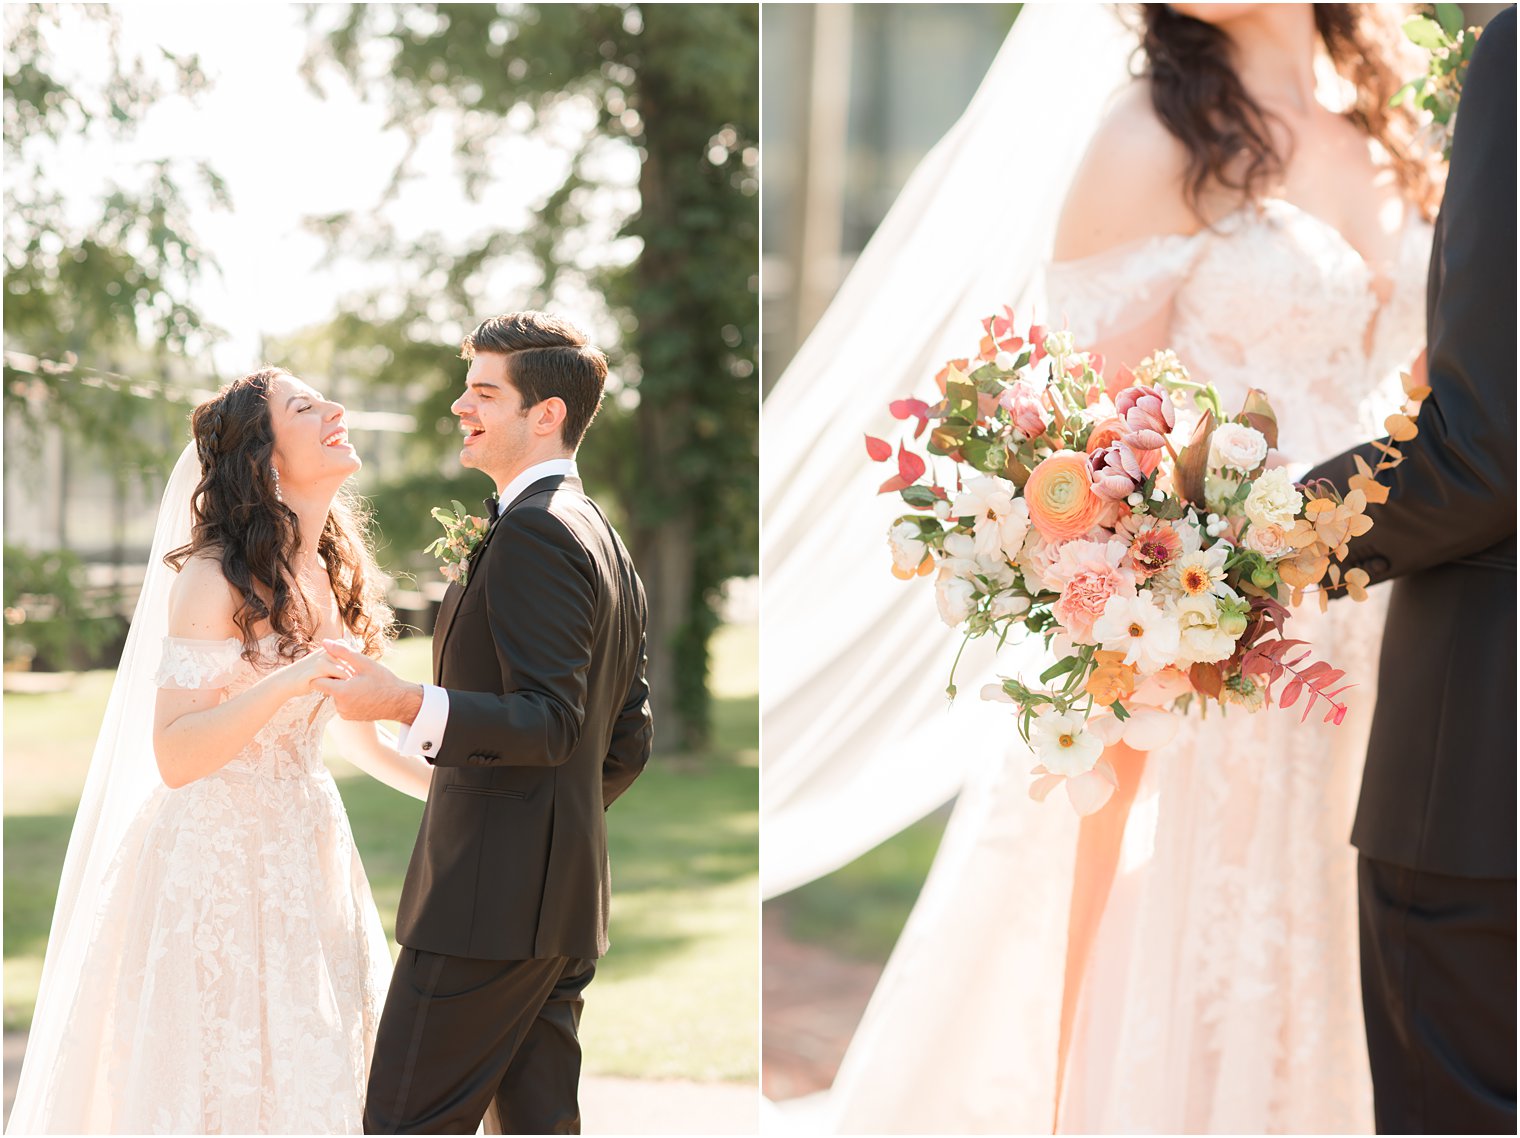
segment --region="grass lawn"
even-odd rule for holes
[[[581,1030],[587,1073],[636,1077],[755,1081],[758,1077],[757,632],[753,624],[720,628],[714,643],[715,745],[704,755],[656,755],[647,771],[608,814],[613,872],[612,948],[589,992]],[[83,673],[67,691],[40,695],[4,694],[4,1027],[24,1029],[30,1021],[59,873],[77,800],[111,682],[110,672]],[[368,779],[331,752],[328,759],[338,781],[386,931],[393,934],[395,912],[422,805]],[[398,673],[417,680],[429,679],[431,641],[419,637],[399,643],[390,662]]]
[[[833,873],[766,903],[770,909],[779,910],[788,935],[798,941],[815,944],[863,961],[885,963],[920,892],[948,821],[950,806],[945,806]]]

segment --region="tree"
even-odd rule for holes
[[[464,185],[477,194],[492,175],[494,143],[502,134],[530,130],[563,139],[584,110],[586,125],[566,148],[565,175],[521,232],[495,230],[460,248],[433,238],[404,243],[376,217],[332,217],[318,222],[342,254],[396,257],[413,263],[420,286],[403,316],[384,319],[382,298],[371,297],[363,319],[388,326],[394,340],[435,350],[444,333],[505,307],[489,283],[504,264],[533,265],[536,283],[519,291],[518,306],[548,307],[563,290],[590,289],[603,295],[608,319],[600,336],[622,384],[587,440],[581,459],[600,484],[618,485],[623,528],[649,592],[651,681],[660,709],[664,745],[700,746],[708,729],[707,650],[724,581],[757,571],[758,337],[758,8],[754,5],[522,5],[419,4],[402,6],[352,5],[319,38],[307,63],[314,81],[331,61],[357,86],[389,101],[393,121],[417,141],[441,121],[452,127]],[[417,376],[392,363],[376,370],[380,383],[415,384]],[[445,392],[459,383],[457,370],[445,388],[430,387],[423,401],[428,413],[439,414]],[[632,187],[617,158],[631,155],[638,165]],[[393,185],[403,185],[410,169],[404,160]],[[314,30],[328,11],[312,8]],[[609,226],[608,204],[622,216]]]
[[[120,46],[119,14],[103,6],[20,5],[6,8],[4,103],[5,413],[28,428],[12,436],[29,443],[44,425],[58,425],[118,471],[161,471],[166,456],[163,400],[143,397],[142,385],[119,375],[129,363],[152,363],[158,375],[169,373],[171,359],[182,359],[208,345],[214,335],[190,300],[193,285],[215,263],[201,248],[189,223],[188,192],[205,194],[215,206],[230,205],[224,183],[204,161],[162,159],[112,171],[97,187],[62,186],[53,171],[61,144],[80,135],[103,147],[130,138],[155,103],[171,94],[195,99],[208,85],[196,58],[163,51],[149,59],[130,56]],[[108,65],[103,74],[67,75],[58,67],[58,48],[96,38],[103,39]]]

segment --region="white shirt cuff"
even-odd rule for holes
[[[424,685],[422,705],[413,723],[409,726],[405,725],[397,742],[397,751],[403,755],[419,756],[431,761],[437,757],[446,728],[449,710],[449,703],[446,690],[432,685]]]

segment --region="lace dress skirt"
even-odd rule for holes
[[[318,695],[292,700],[243,753],[221,770],[178,789],[157,788],[133,821],[110,872],[70,1020],[93,1025],[76,1036],[66,1031],[45,1116],[53,1132],[132,1133],[360,1133],[368,1064],[391,964],[389,950],[336,785],[320,759],[320,739],[332,705]],[[196,642],[170,643],[160,685],[172,686],[170,660],[179,652],[181,686],[244,686],[258,678],[248,664],[221,659],[213,670],[185,665],[186,652],[206,653]]]

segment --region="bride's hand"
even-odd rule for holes
[[[314,682],[323,679],[348,679],[352,674],[351,670],[321,647],[317,647],[299,660],[283,668],[278,674],[286,686],[287,699],[297,698],[315,690]]]

